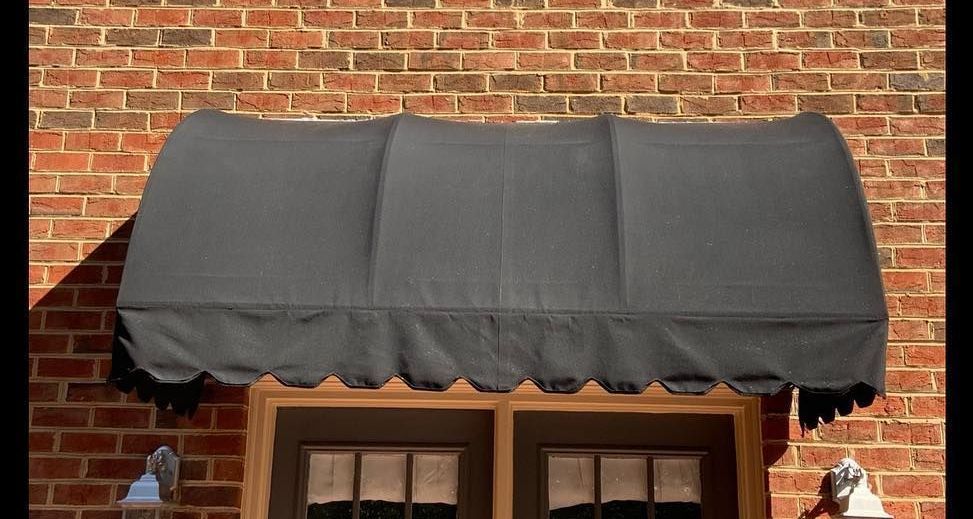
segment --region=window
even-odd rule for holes
[[[515,470],[514,519],[721,519],[736,517],[738,506],[735,442],[732,419],[726,416],[664,413],[525,411],[514,414]]]
[[[610,395],[591,385],[572,395],[547,394],[526,385],[509,394],[481,393],[461,381],[445,392],[414,391],[394,379],[378,390],[348,389],[333,379],[314,389],[290,388],[268,379],[251,387],[242,519],[547,519],[627,519],[631,517],[658,519],[763,519],[765,515],[763,467],[761,461],[759,401],[717,387],[705,396],[670,395],[655,387],[639,395]]]
[[[546,457],[547,489],[546,509],[550,519],[579,519],[583,518],[606,519],[701,519],[701,493],[700,460],[706,453],[672,452],[642,453],[634,452],[547,452]]]
[[[371,518],[404,519],[457,519],[459,487],[468,483],[460,480],[461,449],[445,450],[357,449],[336,449],[332,447],[304,447],[303,453],[304,460],[302,474],[306,479],[306,519],[358,519]]]
[[[493,442],[493,417],[491,412],[472,410],[361,408],[294,408],[279,409],[276,420],[269,517],[285,519],[491,519],[490,508],[477,505],[492,502]]]

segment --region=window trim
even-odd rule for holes
[[[724,385],[716,386],[706,395],[674,395],[657,385],[650,386],[642,394],[610,394],[592,381],[575,394],[546,393],[527,381],[511,393],[480,392],[462,379],[445,391],[413,390],[396,377],[378,389],[350,389],[335,377],[330,377],[314,388],[286,387],[269,374],[250,387],[245,470],[241,519],[267,519],[277,410],[282,407],[348,407],[458,409],[494,410],[494,442],[493,519],[511,519],[513,507],[513,415],[518,411],[630,412],[716,414],[731,415],[734,425],[737,468],[738,514],[740,518],[765,519],[766,515],[760,420],[760,405],[757,397],[739,395]]]

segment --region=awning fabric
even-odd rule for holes
[[[860,180],[844,140],[826,117],[808,113],[773,122],[719,123],[647,123],[608,115],[553,124],[492,124],[446,121],[405,114],[348,123],[265,120],[202,110],[188,117],[171,133],[151,173],[134,226],[117,303],[112,383],[181,412],[193,410],[205,373],[225,384],[246,386],[268,372],[287,385],[311,387],[333,374],[352,387],[379,387],[395,375],[416,389],[443,390],[460,377],[482,391],[510,391],[528,379],[547,392],[573,392],[592,379],[610,392],[637,393],[655,381],[675,393],[703,393],[721,382],[744,394],[769,395],[797,386],[801,419],[808,428],[870,402],[883,391],[888,318],[873,235]]]

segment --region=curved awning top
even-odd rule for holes
[[[198,380],[203,372],[226,384],[249,384],[268,372],[290,385],[313,386],[331,374],[353,387],[378,387],[395,375],[414,388],[443,389],[460,377],[483,391],[509,391],[528,378],[548,392],[573,392],[592,379],[612,392],[638,392],[656,380],[672,392],[702,393],[721,381],[742,393],[768,395],[792,386],[844,410],[854,398],[866,405],[876,392],[883,392],[887,314],[872,230],[858,174],[843,139],[826,117],[807,113],[775,122],[725,123],[650,123],[609,116],[552,124],[488,124],[445,121],[404,114],[357,122],[270,121],[202,110],[190,116],[171,133],[151,173],[133,231],[118,300],[112,380],[123,387],[142,384],[145,390]]]

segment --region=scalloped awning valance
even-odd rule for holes
[[[550,392],[573,392],[592,379],[611,392],[639,392],[655,381],[678,393],[702,393],[721,382],[744,394],[768,395],[797,386],[802,423],[811,427],[883,392],[888,318],[872,229],[858,174],[844,141],[828,118],[810,113],[772,122],[720,123],[650,123],[608,116],[551,124],[487,124],[438,120],[405,114],[356,122],[269,121],[203,110],[188,117],[170,135],[150,175],[133,232],[119,294],[111,382],[181,411],[193,410],[204,373],[225,384],[246,385],[269,372],[288,385],[314,386],[331,374],[353,387],[378,387],[396,375],[413,388],[442,390],[461,377],[483,391],[510,391],[527,379]]]

